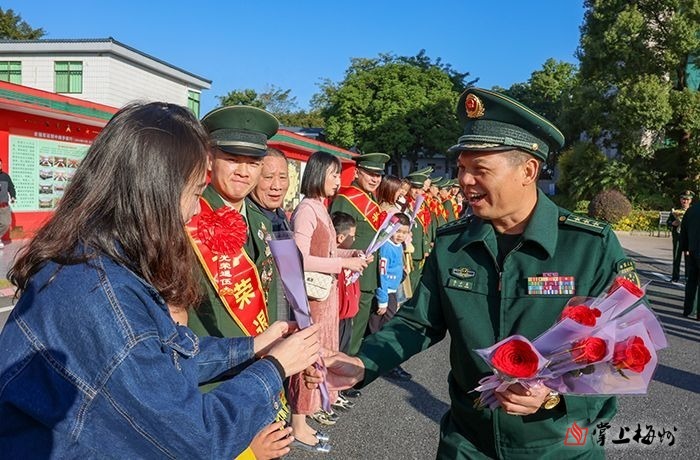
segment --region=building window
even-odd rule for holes
[[[83,64],[79,61],[57,61],[55,64],[55,93],[82,93]]]
[[[193,91],[188,91],[188,107],[199,119],[200,113],[200,93]]]
[[[0,61],[0,81],[4,81],[17,84],[21,84],[21,61]]]

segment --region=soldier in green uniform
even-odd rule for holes
[[[672,208],[666,223],[671,233],[672,238],[673,256],[672,276],[671,279],[672,282],[678,282],[680,278],[680,267],[681,259],[683,256],[680,247],[680,227],[684,214],[690,206],[694,195],[692,191],[686,190],[679,196],[681,208]]]
[[[626,256],[608,224],[577,216],[558,207],[536,188],[537,177],[550,151],[563,147],[564,137],[554,125],[518,102],[492,91],[469,87],[459,98],[458,115],[466,128],[452,151],[458,153],[458,179],[474,214],[441,227],[415,295],[378,334],[367,338],[356,358],[339,354],[325,360],[330,384],[342,387],[362,380],[365,385],[403,361],[442,340],[448,331],[451,338],[449,386],[452,406],[442,419],[438,459],[506,458],[515,459],[604,458],[604,452],[590,437],[583,446],[564,446],[566,431],[573,423],[592,430],[597,423],[610,420],[616,411],[615,397],[595,397],[559,396],[543,386],[527,390],[516,383],[498,395],[502,407],[495,410],[473,408],[479,379],[492,373],[488,365],[474,352],[517,333],[532,340],[556,322],[571,294],[558,293],[536,295],[527,285],[545,272],[574,277],[576,296],[598,296],[618,274],[638,281],[633,263]],[[321,380],[318,372],[308,371],[307,380],[311,383]]]
[[[380,226],[379,218],[381,211],[375,199],[374,194],[380,184],[386,163],[390,157],[384,153],[368,153],[355,158],[356,163],[355,180],[348,186],[341,186],[332,204],[330,213],[343,212],[352,216],[356,221],[356,237],[351,249],[366,250]],[[357,352],[365,334],[371,311],[379,278],[378,265],[376,257],[364,270],[359,280],[360,284],[360,300],[359,311],[353,319],[352,330],[349,352],[353,354]]]
[[[412,268],[409,275],[412,292],[418,285],[425,260],[430,251],[430,243],[428,239],[429,219],[429,214],[426,213],[427,205],[424,203],[416,214],[411,226],[411,230],[412,234],[411,243],[413,250],[411,254],[412,262]],[[413,213],[417,197],[423,194],[423,185],[429,176],[417,171],[406,176],[410,184],[410,189],[407,198],[409,212]]]
[[[216,286],[212,278],[221,281],[221,276],[206,276],[207,267],[202,263],[203,277],[206,294],[201,304],[191,312],[187,325],[199,335],[237,337],[256,334],[255,330],[264,330],[268,324],[276,320],[277,301],[273,281],[273,262],[266,238],[272,230],[270,219],[247,198],[257,183],[262,170],[262,161],[267,149],[267,140],[277,132],[279,124],[275,117],[261,109],[244,106],[231,106],[215,109],[203,117],[202,122],[209,132],[213,146],[210,161],[211,181],[203,193],[203,211],[208,207],[215,211],[225,206],[239,211],[248,226],[242,256],[232,257],[235,261],[221,271],[233,275],[230,290],[223,286]],[[244,279],[236,280],[236,275],[251,262],[254,268]],[[215,263],[210,263],[210,272],[218,270],[219,266]],[[265,310],[263,316],[260,311],[245,315],[256,308]],[[200,263],[204,260],[200,253]]]
[[[453,183],[453,179],[449,179],[445,178],[438,185],[438,192],[440,200],[444,210],[444,218],[447,224],[448,223],[456,220],[454,206],[453,206],[451,190]]]
[[[683,316],[690,317],[695,316],[695,319],[700,320],[700,296],[698,289],[700,274],[700,203],[696,203],[687,210],[681,224],[680,241],[680,246],[681,250],[685,256],[686,264],[686,280],[684,306]]]

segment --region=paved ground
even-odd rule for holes
[[[655,311],[664,325],[671,347],[661,352],[660,363],[647,395],[620,397],[619,412],[605,436],[608,458],[619,459],[698,458],[696,443],[700,440],[700,425],[698,421],[700,406],[700,323],[682,317],[683,284],[668,282],[671,269],[671,239],[639,235],[619,234],[622,245],[636,262],[643,281],[648,282],[647,293]],[[446,381],[448,369],[449,338],[408,361],[404,367],[415,376],[411,382],[400,383],[381,378],[365,389],[355,408],[343,414],[337,424],[327,430],[332,438],[333,451],[325,459],[434,459],[437,445],[440,418],[448,408],[449,400]],[[0,252],[0,275],[5,274],[10,260],[21,243],[16,242]],[[639,423],[642,437],[650,440],[649,427],[653,428],[655,435],[650,446],[632,439]],[[671,432],[675,438],[675,446],[668,447],[668,438],[661,444],[656,433],[661,430]],[[292,459],[318,458],[318,455],[296,451],[286,457]],[[630,440],[629,444],[612,444],[621,437]],[[4,323],[7,313],[0,310],[0,328]],[[3,281],[0,276],[0,295],[12,292],[1,288]],[[11,302],[5,296],[5,306]]]

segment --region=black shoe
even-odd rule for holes
[[[345,397],[352,398],[356,398],[360,396],[361,396],[361,391],[353,388],[349,388],[351,389],[341,391],[340,394],[341,394]]]
[[[671,282],[679,282],[679,278],[673,278],[672,277]]]
[[[407,381],[411,380],[412,376],[408,373],[402,370],[402,369],[398,367],[393,369],[387,374],[387,377],[392,379],[394,380],[403,381]]]

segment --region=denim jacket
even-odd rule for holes
[[[0,335],[0,453],[8,458],[233,458],[245,449],[257,432],[272,421],[279,407],[283,380],[269,360],[254,360],[252,338],[197,338],[191,330],[174,323],[163,300],[153,287],[127,269],[106,257],[99,257],[87,263],[62,266],[49,262],[33,276]],[[211,380],[230,369],[241,371],[209,393],[201,394],[197,384]]]

